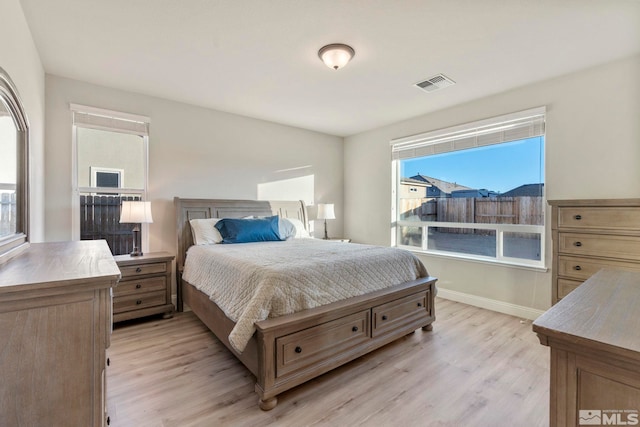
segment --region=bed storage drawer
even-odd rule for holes
[[[431,301],[427,296],[429,291],[414,294],[388,303],[373,307],[372,312],[372,325],[373,323],[372,336],[374,337],[396,329],[403,324],[408,324],[420,319],[429,317],[431,312],[428,301]]]
[[[116,297],[113,298],[113,312],[114,314],[151,307],[164,305],[167,303],[166,298],[166,294],[164,290],[157,291],[142,293],[137,293]]]
[[[370,310],[365,310],[279,338],[276,341],[277,364],[276,369],[276,377],[280,377],[313,364],[322,363],[323,359],[330,358],[339,352],[343,352],[349,348],[370,340]]]
[[[140,276],[149,274],[166,273],[167,271],[167,263],[163,262],[159,263],[152,263],[137,265],[124,266],[120,266],[120,269],[123,279],[127,278],[132,277]]]
[[[640,230],[640,207],[562,207],[558,209],[558,228],[564,228],[605,229],[636,230]]]
[[[114,290],[114,297],[124,296],[125,295],[147,293],[145,292],[164,290],[167,285],[167,279],[163,276],[161,277],[145,278],[134,280],[129,280],[121,281]]]

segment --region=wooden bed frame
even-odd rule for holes
[[[177,310],[182,311],[185,302],[200,319],[256,377],[255,390],[259,397],[259,407],[265,411],[277,406],[277,395],[387,344],[420,328],[430,331],[435,318],[434,301],[436,278],[428,277],[408,282],[378,291],[292,314],[256,323],[257,331],[243,352],[239,353],[229,344],[228,336],[235,325],[209,297],[182,279],[186,251],[193,243],[189,220],[196,218],[222,218],[271,215],[277,214],[282,217],[299,219],[308,227],[307,211],[304,202],[201,199],[183,199],[176,197],[174,203],[176,209],[178,250],[177,259]]]

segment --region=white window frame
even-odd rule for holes
[[[392,154],[392,210],[391,239],[392,245],[414,252],[430,254],[446,257],[488,262],[546,270],[545,240],[545,230],[546,214],[542,225],[463,223],[428,221],[410,221],[398,219],[400,200],[399,184],[401,180],[399,163],[403,159],[416,158],[440,153],[457,151],[469,148],[505,143],[541,135],[546,139],[544,127],[546,112],[545,106],[519,112],[411,136],[395,139],[390,142]],[[428,227],[494,230],[496,239],[496,256],[492,257],[465,253],[433,250],[428,248]],[[504,255],[504,235],[509,232],[538,234],[540,238],[540,260],[508,257]],[[416,227],[421,228],[422,238],[420,247],[399,244],[399,234],[403,226]],[[533,117],[531,126],[527,129],[522,123]],[[543,202],[546,207],[546,194],[543,190]],[[546,183],[546,167],[544,173]]]
[[[76,104],[71,103],[70,108],[73,117],[72,126],[72,199],[71,203],[72,209],[72,240],[80,240],[80,194],[87,193],[104,193],[140,195],[142,200],[147,200],[148,178],[148,165],[149,125],[151,121],[149,117],[123,112]],[[77,131],[78,127],[125,133],[141,136],[143,140],[143,159],[144,177],[143,181],[144,189],[134,189],[124,187],[121,174],[121,188],[99,187],[80,187],[78,183],[78,152]],[[149,235],[148,224],[142,224],[142,252],[149,252]],[[101,171],[110,171],[122,169],[97,168]],[[95,184],[92,171],[91,184]]]

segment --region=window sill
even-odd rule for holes
[[[439,258],[450,259],[462,261],[466,261],[490,265],[500,267],[515,268],[538,272],[548,272],[549,268],[545,266],[538,266],[532,265],[493,259],[494,258],[470,256],[462,254],[456,254],[440,252],[428,251],[422,250],[414,247],[404,246],[396,246],[399,248],[404,249],[416,254],[421,255]]]

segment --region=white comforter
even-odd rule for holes
[[[236,325],[229,336],[230,343],[238,352],[242,352],[255,331],[255,322],[323,305],[427,276],[427,271],[419,259],[408,251],[393,248],[325,241],[314,239],[294,239],[289,241],[191,246],[187,253],[183,278],[210,297]]]

